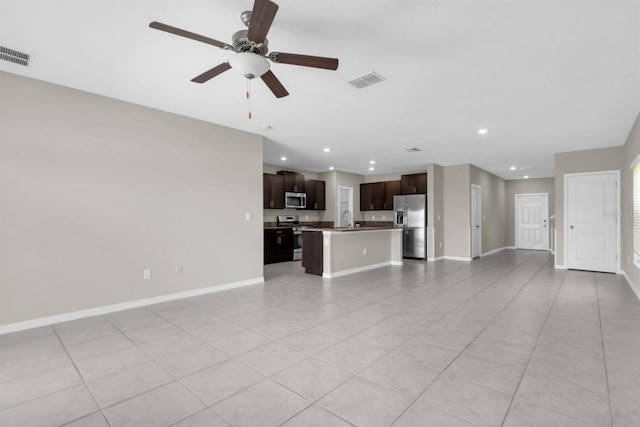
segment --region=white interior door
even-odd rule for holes
[[[471,188],[471,257],[474,258],[480,257],[482,253],[482,230],[481,226],[482,222],[481,198],[481,187],[472,183]]]
[[[567,175],[566,180],[566,240],[567,268],[593,271],[616,272],[617,250],[617,218],[615,214],[617,210],[617,172],[605,172],[602,173]]]
[[[516,213],[516,247],[519,249],[549,250],[548,203],[548,193],[541,193],[539,194],[516,194]]]

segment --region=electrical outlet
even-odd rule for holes
[[[308,220],[309,218],[309,216],[307,215],[305,215],[305,220]]]
[[[375,218],[375,215],[372,215],[372,220],[375,220],[376,216]]]
[[[363,255],[366,255],[367,253],[367,249],[365,248],[363,248]]]
[[[177,267],[176,265],[176,274],[179,275],[183,275],[183,267],[182,265],[178,265]]]
[[[442,248],[442,242],[439,242],[439,247]]]
[[[143,278],[144,280],[148,280],[152,278],[152,270],[150,269],[144,269],[143,272]]]
[[[385,214],[384,216],[383,214],[382,219],[385,220],[386,218]]]
[[[437,220],[440,221],[440,215],[437,215]]]
[[[245,219],[246,221],[250,221],[251,219],[251,214],[250,212],[246,212],[245,215]]]

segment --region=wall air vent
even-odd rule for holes
[[[8,61],[14,63],[22,65],[27,66],[30,56],[29,54],[24,53],[11,49],[7,48],[3,46],[0,46],[0,59]]]
[[[418,152],[423,151],[419,148],[415,147],[411,148],[404,149],[407,151],[410,152],[414,153],[412,152]]]
[[[355,79],[349,82],[348,83],[357,88],[360,89],[385,80],[382,76],[374,72],[368,74]]]

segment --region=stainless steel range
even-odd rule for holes
[[[293,261],[302,260],[302,229],[312,228],[308,226],[301,226],[299,223],[299,215],[278,215],[277,218],[277,227],[291,227],[293,234]]]

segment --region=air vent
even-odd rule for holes
[[[357,88],[360,89],[385,80],[382,76],[374,72],[372,73],[362,76],[353,80],[348,83]]]
[[[29,61],[30,55],[15,50],[0,46],[0,59],[8,61],[14,63],[22,65],[27,66]]]
[[[416,147],[412,147],[414,148],[409,148],[405,149],[406,151],[411,152],[418,152],[422,151],[422,150]]]

